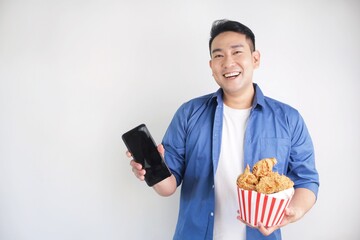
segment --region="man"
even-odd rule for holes
[[[154,185],[155,191],[163,196],[169,196],[181,185],[180,209],[174,239],[227,239],[245,239],[249,240],[270,239],[281,239],[280,228],[301,218],[315,204],[319,184],[319,180],[315,165],[313,145],[303,119],[295,109],[285,104],[264,96],[259,87],[253,83],[253,73],[260,63],[260,54],[255,48],[255,38],[253,32],[247,27],[236,21],[220,20],[213,23],[209,45],[211,59],[209,63],[215,80],[221,88],[217,92],[193,99],[181,106],[172,120],[163,140],[163,144],[158,147],[159,152],[163,154],[172,176]],[[262,158],[275,157],[278,161],[273,170],[290,177],[294,181],[295,193],[285,212],[285,216],[280,226],[265,228],[260,221],[257,228],[251,228],[236,219],[236,213],[238,209],[236,190],[236,179],[248,163],[251,167]],[[139,179],[144,180],[145,170],[141,170],[141,165],[131,161],[132,170]]]

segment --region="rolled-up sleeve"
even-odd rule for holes
[[[314,192],[316,198],[318,194],[319,182],[319,176],[315,164],[315,155],[313,143],[308,130],[304,121],[300,114],[296,110],[290,114],[289,121],[292,132],[290,159],[288,167],[288,171],[287,175],[294,181],[294,188],[306,188]]]

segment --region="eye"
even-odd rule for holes
[[[217,54],[213,56],[214,59],[217,58],[223,57],[223,55],[219,54]]]
[[[242,53],[242,51],[238,50],[233,53],[234,55],[238,55]]]

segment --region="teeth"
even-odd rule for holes
[[[228,78],[229,77],[237,76],[241,73],[239,72],[230,72],[232,73],[227,73],[223,75]]]

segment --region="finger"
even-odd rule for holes
[[[273,232],[279,228],[278,226],[269,227],[265,227],[260,221],[258,224],[258,228],[261,233],[265,236],[268,236]]]
[[[248,226],[252,228],[256,228],[256,227],[251,225],[246,222],[239,216],[237,216],[237,219]]]
[[[254,227],[252,226],[247,223],[239,216],[237,216],[237,219],[241,222],[245,224],[250,227]]]
[[[285,215],[289,217],[291,217],[295,216],[295,211],[291,208],[286,208],[285,211]]]
[[[132,156],[131,152],[127,151],[126,152],[127,157],[131,158]]]
[[[138,179],[142,180],[146,179],[145,178],[146,171],[144,169],[140,170],[138,170],[134,168],[132,168],[132,170],[134,174]]]
[[[133,160],[131,160],[130,162],[130,166],[131,165],[133,169],[140,170],[142,169],[142,165],[138,163]]]
[[[294,220],[296,217],[296,213],[293,209],[289,208],[286,208],[285,211],[283,220],[282,220],[280,225],[278,226],[281,227],[282,227],[296,220]]]
[[[159,144],[157,147],[157,149],[160,153],[163,158],[164,156],[165,150],[162,144]]]

